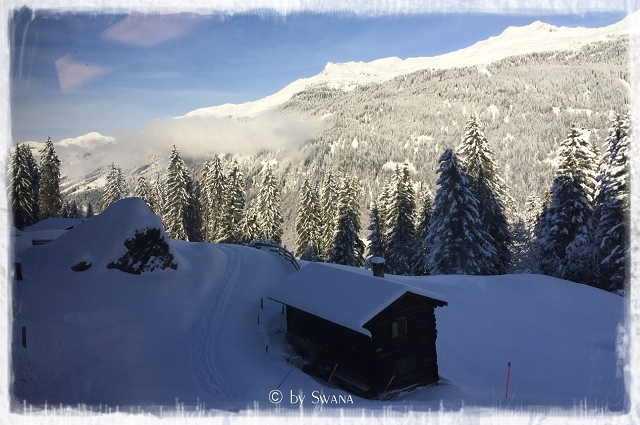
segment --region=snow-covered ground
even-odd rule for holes
[[[175,405],[176,399],[188,405],[233,412],[252,410],[285,412],[300,407],[290,397],[304,395],[303,408],[317,412],[313,391],[323,391],[326,384],[309,376],[285,362],[292,354],[284,341],[286,322],[279,304],[266,298],[270,290],[296,269],[282,257],[266,251],[240,246],[170,241],[170,249],[179,267],[134,275],[106,268],[105,264],[123,254],[125,240],[137,230],[158,226],[159,220],[137,198],[120,201],[46,245],[29,248],[20,254],[25,279],[14,282],[14,313],[12,349],[15,400],[29,404],[127,406]],[[441,384],[402,394],[386,403],[352,397],[353,403],[323,406],[328,410],[336,408],[381,410],[389,408],[427,410],[470,408],[552,406],[568,408],[581,403],[617,411],[624,410],[625,390],[621,362],[616,355],[616,339],[624,322],[624,298],[583,285],[537,275],[512,275],[492,277],[454,276],[385,278],[443,295],[450,305],[436,309],[438,335],[437,346]],[[269,392],[279,387],[285,397],[277,406],[269,401]],[[93,267],[81,272],[71,271],[70,266],[82,260],[90,261]],[[509,398],[505,400],[507,362],[512,362]],[[325,394],[348,396],[347,392],[328,386]],[[21,344],[21,327],[26,327],[26,350]],[[370,273],[366,270],[349,269],[355,273]]]

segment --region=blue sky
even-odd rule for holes
[[[201,107],[255,100],[276,92],[294,80],[319,74],[327,62],[368,61],[391,56],[401,57],[434,56],[463,48],[500,33],[509,26],[522,26],[538,20],[555,25],[593,27],[605,26],[621,20],[626,14],[620,12],[573,15],[509,15],[441,14],[368,17],[345,14],[296,13],[285,16],[274,14],[211,15],[207,16],[183,15],[171,17],[56,13],[24,10],[16,11],[10,26],[11,38],[11,89],[12,133],[14,143],[25,141],[44,141],[48,135],[55,141],[96,131],[109,136],[122,129],[137,130],[151,120],[181,115]]]

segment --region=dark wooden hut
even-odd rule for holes
[[[271,290],[268,297],[286,305],[288,339],[295,349],[308,363],[304,370],[326,379],[330,377],[342,387],[364,397],[376,398],[385,392],[435,383],[439,380],[436,350],[436,324],[434,308],[448,305],[444,297],[426,290],[369,274],[357,269],[348,269],[324,264],[310,263]]]

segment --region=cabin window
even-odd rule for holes
[[[415,368],[415,355],[410,355],[408,356],[403,358],[397,361],[397,371],[398,375],[401,375],[406,374],[412,372]]]
[[[406,317],[402,317],[392,323],[392,337],[395,338],[399,336],[407,334],[407,330]]]

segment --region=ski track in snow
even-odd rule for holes
[[[215,355],[216,347],[226,342],[219,340],[222,325],[227,322],[224,320],[229,304],[229,299],[233,293],[238,280],[240,269],[240,256],[237,251],[217,244],[216,248],[224,252],[226,261],[224,274],[216,279],[212,278],[210,296],[206,313],[203,317],[199,332],[200,338],[197,338],[195,351],[196,359],[196,369],[198,373],[198,378],[205,390],[215,397],[221,397],[227,399],[237,399],[238,395],[226,389],[230,387],[225,384],[216,366]]]

